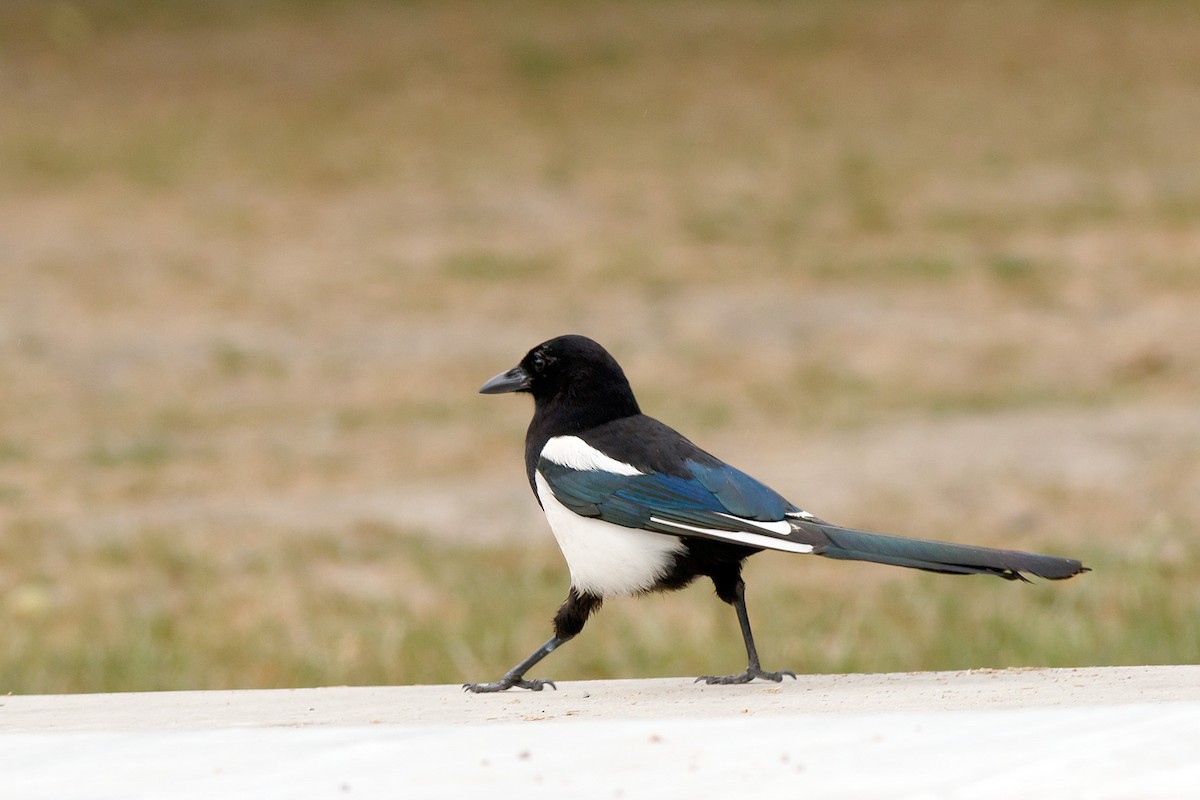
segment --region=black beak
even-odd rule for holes
[[[530,388],[530,377],[526,371],[519,366],[517,366],[488,380],[478,391],[483,394],[495,394],[526,391]]]

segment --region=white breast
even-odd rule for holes
[[[648,589],[669,570],[674,555],[685,548],[679,537],[619,526],[594,518],[579,516],[557,500],[541,472],[534,474],[537,493],[551,528],[570,570],[572,586],[578,590],[601,597],[634,594]]]

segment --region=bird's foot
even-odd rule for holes
[[[546,679],[528,679],[506,676],[498,681],[490,683],[468,683],[463,685],[464,691],[475,693],[491,693],[503,691],[514,687],[527,689],[533,691],[540,691],[547,686],[556,690],[556,686],[553,681]]]
[[[795,673],[789,670],[783,670],[775,672],[768,672],[756,667],[751,667],[741,673],[724,676],[701,676],[696,679],[696,683],[703,682],[709,685],[719,685],[742,684],[747,683],[757,678],[774,682],[781,682],[785,675],[795,679]]]

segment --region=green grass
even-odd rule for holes
[[[768,556],[752,562],[751,602],[768,664],[817,671],[1196,661],[1200,459],[1192,414],[1200,388],[1199,108],[1190,78],[1200,74],[1200,14],[1193,3],[878,3],[386,2],[13,2],[0,8],[0,562],[1,690],[38,691],[449,681],[494,677],[544,639],[567,576],[541,522],[529,523],[519,455],[528,404],[476,395],[477,387],[538,341],[569,330],[595,335],[622,360],[645,408],[800,500],[851,523],[1004,545],[1006,532],[1023,531],[1019,545],[1085,556],[1098,570],[1066,585],[1016,586]],[[581,641],[555,654],[546,671],[557,678],[701,673],[741,666],[733,616],[699,586],[690,595],[611,602]],[[460,531],[422,505],[448,502],[452,486],[466,503],[495,502],[488,526]],[[495,532],[529,537],[514,549],[481,544]],[[371,526],[374,518],[411,520],[412,529]]]
[[[4,561],[26,564],[23,578],[0,593],[0,690],[17,693],[306,686],[310,685],[444,683],[495,678],[549,636],[549,621],[564,595],[567,571],[549,542],[499,547],[449,547],[381,526],[273,537],[238,548],[165,529],[64,549],[54,530],[29,526],[11,532]],[[1191,578],[1200,550],[1192,546],[1165,562],[1161,556],[1177,531],[1139,531],[1141,544],[1131,552],[1082,552],[1096,571],[1065,583],[1014,584],[980,578],[953,578],[863,565],[770,555],[749,562],[749,604],[767,665],[811,673],[1194,662],[1200,658],[1200,594]],[[739,670],[744,656],[733,613],[701,582],[681,593],[610,601],[579,637],[537,670],[558,680],[703,674]]]

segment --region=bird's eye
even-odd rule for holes
[[[555,362],[555,357],[544,351],[538,351],[533,354],[531,361],[531,366],[534,372],[539,373],[543,372],[547,367]]]

